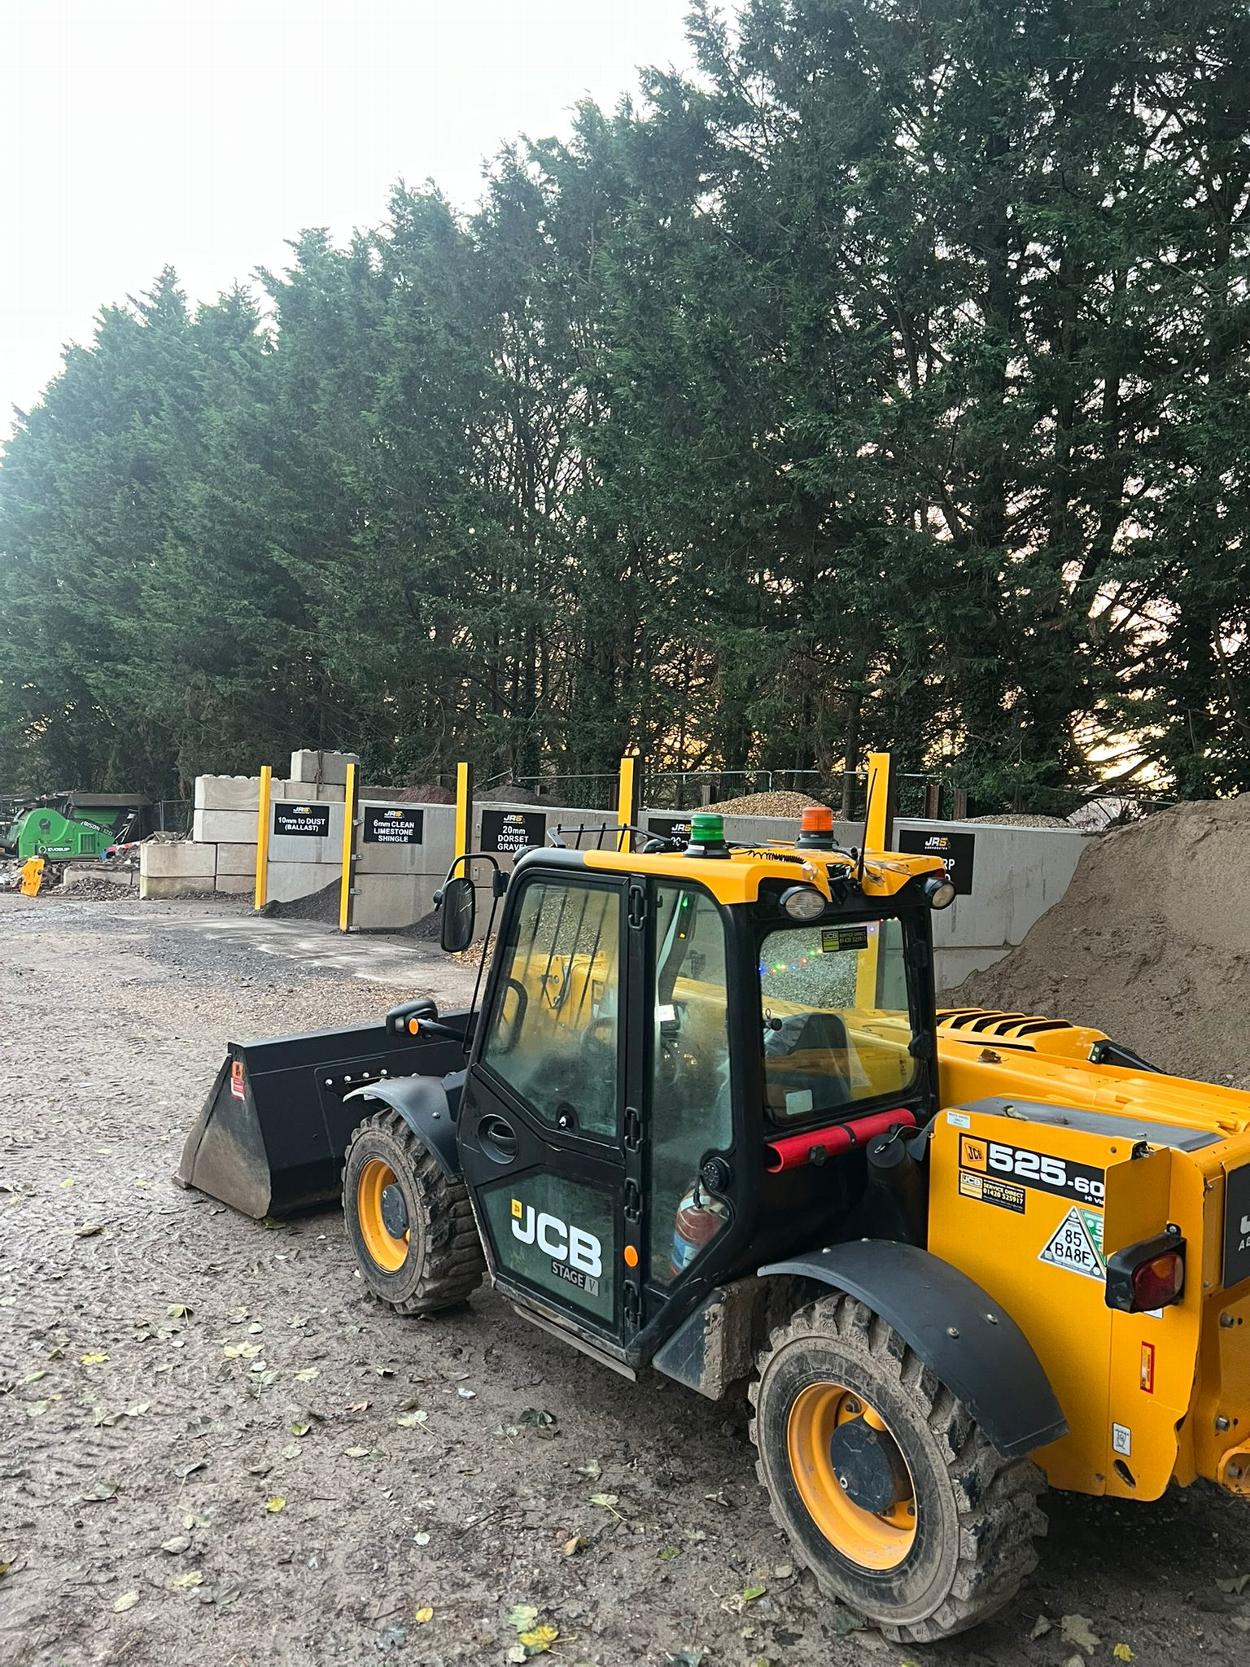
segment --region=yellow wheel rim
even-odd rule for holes
[[[381,1159],[371,1159],[364,1164],[358,1176],[356,1188],[356,1211],[362,1239],[371,1258],[379,1267],[388,1272],[396,1272],[403,1266],[409,1251],[409,1233],[397,1237],[388,1230],[382,1212],[382,1196],[387,1187],[397,1185],[397,1178],[392,1168]]]
[[[797,1491],[819,1531],[845,1558],[863,1568],[878,1572],[892,1570],[904,1561],[915,1541],[917,1521],[914,1485],[908,1470],[909,1494],[885,1514],[876,1514],[854,1503],[842,1486],[831,1455],[831,1441],[838,1426],[857,1417],[889,1436],[888,1426],[862,1396],[839,1385],[818,1382],[800,1391],[791,1408],[787,1428],[788,1456]]]

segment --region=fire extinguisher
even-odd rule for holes
[[[681,1200],[675,1216],[672,1261],[673,1277],[678,1276],[692,1263],[703,1247],[717,1235],[729,1219],[729,1209],[724,1201],[711,1195],[697,1178]]]

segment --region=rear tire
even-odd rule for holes
[[[419,1315],[435,1313],[462,1304],[481,1282],[485,1264],[468,1194],[462,1182],[447,1177],[433,1154],[397,1112],[387,1109],[366,1120],[352,1133],[342,1177],[345,1229],[363,1278],[373,1294],[401,1314]]]
[[[750,1431],[758,1452],[757,1474],[770,1495],[772,1514],[824,1591],[875,1623],[886,1637],[898,1642],[928,1643],[975,1626],[1008,1604],[1037,1563],[1035,1540],[1047,1530],[1036,1500],[1044,1480],[1030,1460],[1008,1458],[996,1449],[968,1411],[883,1319],[853,1298],[833,1293],[803,1308],[773,1333],[749,1392],[755,1412]]]

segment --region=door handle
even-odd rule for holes
[[[477,1134],[480,1146],[485,1153],[498,1163],[509,1163],[516,1159],[517,1151],[517,1139],[514,1128],[499,1114],[489,1114],[481,1119],[477,1126]]]

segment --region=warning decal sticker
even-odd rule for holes
[[[1074,1207],[1069,1210],[1039,1255],[1039,1260],[1099,1281],[1105,1278],[1105,1269],[1100,1246],[1093,1230],[1094,1224],[1101,1225],[1092,1212],[1082,1211]]]

